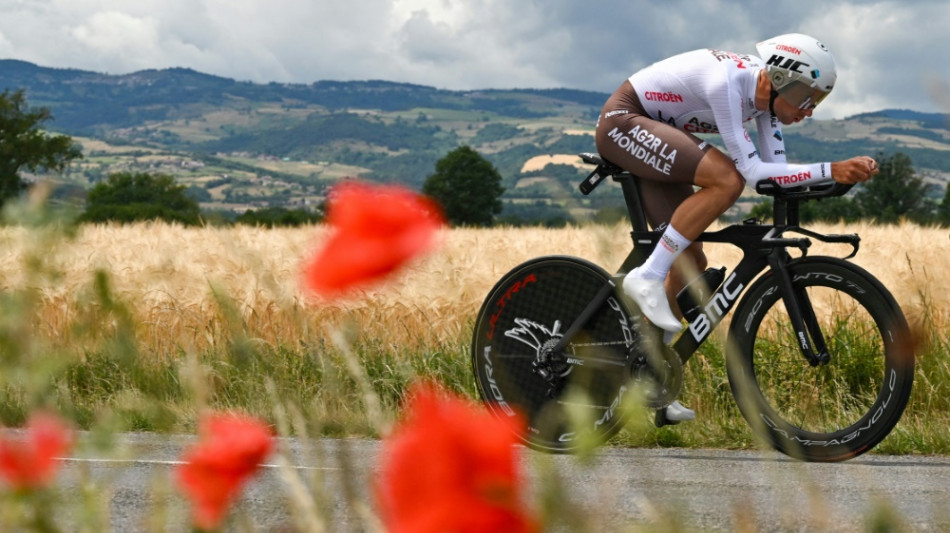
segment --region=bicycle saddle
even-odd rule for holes
[[[624,172],[624,169],[608,161],[598,154],[592,153],[581,153],[579,155],[585,163],[596,165],[607,175],[612,175]]]

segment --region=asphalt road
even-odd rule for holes
[[[628,449],[606,448],[584,463],[575,457],[543,455],[524,450],[530,493],[560,485],[568,498],[556,507],[562,512],[561,524],[574,519],[586,531],[601,533],[621,531],[635,525],[654,524],[664,531],[677,524],[685,531],[735,531],[751,525],[747,531],[866,531],[870,516],[892,516],[911,531],[950,531],[950,457],[865,455],[849,462],[836,464],[803,464],[770,452],[667,449]],[[95,515],[114,531],[187,531],[188,505],[175,494],[170,474],[189,438],[134,434],[121,436],[120,452],[104,456],[88,450],[67,459],[58,481],[66,500],[56,513],[66,532],[78,529],[84,522],[83,493],[98,492],[98,501],[112,503]],[[321,516],[327,531],[374,531],[372,517],[363,504],[368,501],[369,485],[379,451],[378,440],[328,440],[311,441],[281,440],[289,465],[268,464],[247,488],[237,506],[236,523],[252,531],[295,531],[289,494],[304,494],[316,490],[324,492],[323,505],[309,509],[313,516]],[[290,489],[297,481],[307,488],[304,493]]]

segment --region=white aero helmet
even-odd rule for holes
[[[790,104],[801,109],[811,109],[818,105],[833,89],[837,76],[835,59],[826,46],[816,39],[802,34],[792,33],[778,36],[758,43],[756,47],[759,54],[766,65],[766,69],[774,91]]]

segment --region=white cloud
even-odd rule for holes
[[[926,90],[926,80],[936,74],[948,79],[942,52],[950,45],[950,38],[945,30],[950,24],[950,11],[944,3],[918,2],[914,3],[881,2],[865,4],[837,4],[830,7],[826,16],[815,23],[815,33],[821,33],[835,54],[839,69],[839,85],[826,102],[844,115],[887,107],[936,110],[936,105]]]
[[[131,58],[123,60],[128,65],[137,65],[137,68],[149,68],[161,55],[158,31],[156,21],[150,17],[140,18],[116,11],[107,11],[93,14],[84,21],[70,30],[71,35],[79,46],[85,49],[85,53],[107,60],[119,60],[128,54]]]
[[[8,56],[12,54],[13,48],[12,44],[1,31],[0,33],[0,57]]]
[[[384,79],[453,89],[563,87],[610,92],[635,70],[672,54],[706,46],[753,53],[755,41],[792,30],[812,34],[829,44],[835,52],[841,71],[837,90],[818,111],[820,119],[899,106],[932,112],[938,107],[927,86],[947,86],[948,78],[942,51],[950,47],[950,12],[943,1],[851,1],[833,3],[805,0],[792,4],[774,4],[764,11],[757,2],[616,0],[588,3],[565,0],[534,2],[511,0],[173,0],[0,0],[0,56],[26,60],[43,65],[122,73],[148,68],[184,67],[241,80],[309,83],[320,80]]]
[[[466,8],[467,3],[456,0],[393,0],[392,7],[392,19],[398,26],[419,13],[424,13],[426,17],[437,23],[445,24],[451,27],[457,27],[470,17],[470,13]]]

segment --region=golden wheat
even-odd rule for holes
[[[243,333],[269,343],[321,339],[327,327],[354,320],[364,335],[406,350],[459,344],[485,296],[499,277],[522,261],[547,253],[580,256],[612,270],[619,266],[631,246],[627,230],[620,226],[606,227],[455,229],[443,231],[442,244],[434,253],[410,265],[386,284],[371,287],[345,300],[327,301],[306,297],[299,282],[301,263],[320,246],[328,231],[320,226],[294,229],[222,228],[187,228],[157,222],[124,226],[83,226],[75,237],[52,244],[23,227],[0,228],[0,289],[7,291],[28,288],[38,293],[34,333],[55,342],[70,342],[70,327],[90,303],[95,272],[107,272],[115,298],[129,308],[137,324],[137,336],[146,351],[160,355],[183,349],[205,350],[221,341],[222,328],[243,327]],[[950,248],[949,230],[911,225],[881,226],[854,224],[816,226],[819,231],[839,233],[856,232],[862,236],[861,251],[853,261],[869,270],[889,288],[912,321],[925,319],[945,332],[950,301],[949,277],[943,270]],[[735,265],[741,253],[729,245],[706,245],[711,265]],[[846,256],[849,247],[816,243],[808,253]],[[229,306],[240,320],[237,327],[222,320]]]

